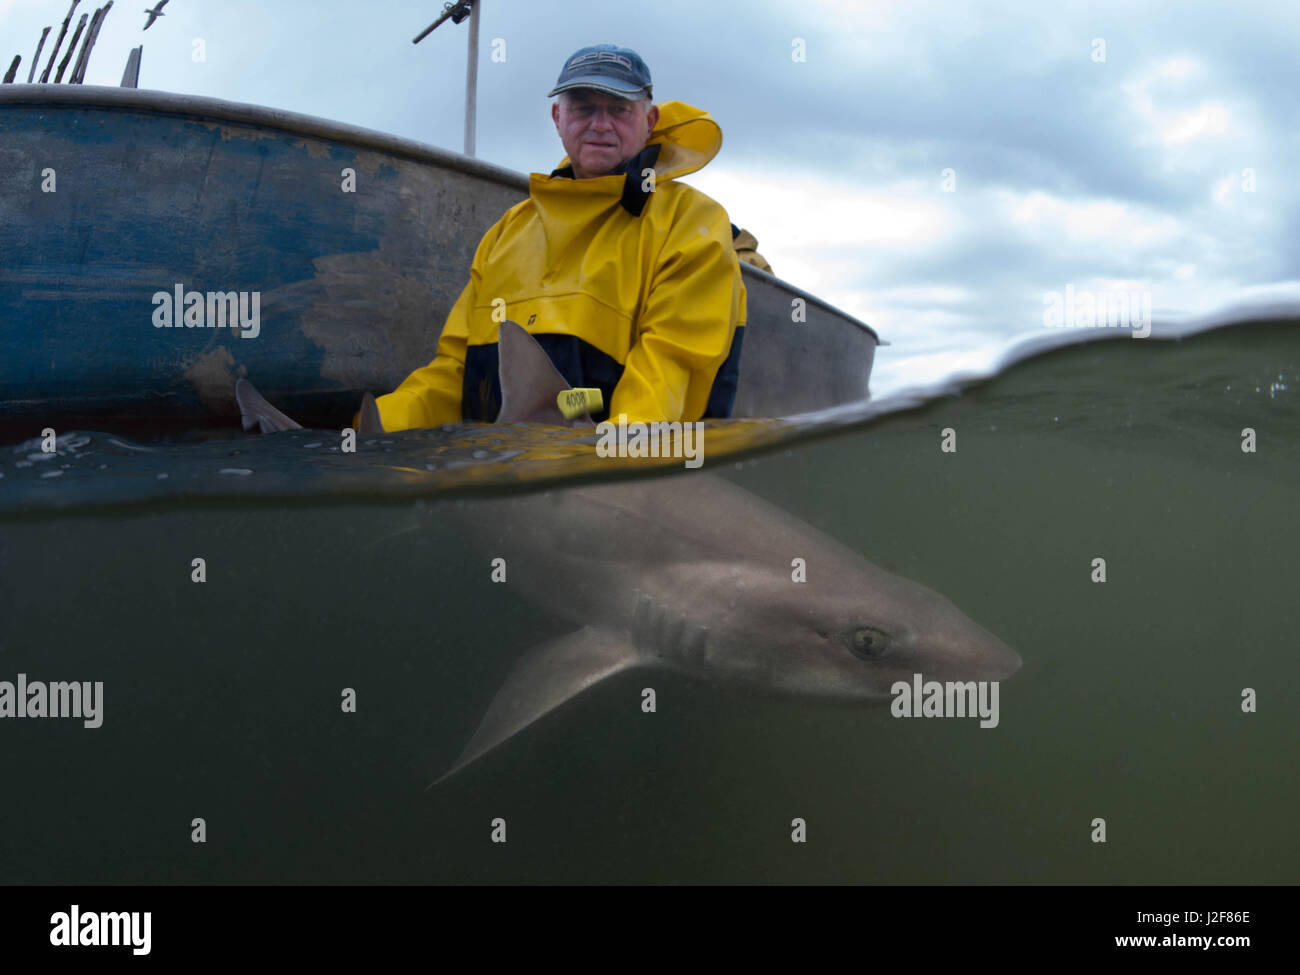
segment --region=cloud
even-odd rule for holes
[[[652,68],[658,97],[684,100],[712,112],[724,131],[720,157],[689,181],[722,202],[736,223],[752,231],[778,274],[877,327],[895,345],[881,350],[877,375],[905,376],[931,354],[943,365],[974,361],[1041,324],[1043,291],[1146,286],[1163,313],[1198,311],[1244,293],[1270,293],[1300,279],[1300,193],[1289,176],[1299,148],[1293,93],[1300,85],[1293,39],[1300,34],[1300,9],[1288,0],[1224,11],[1211,0],[1162,0],[1147,6],[1104,0],[1084,6],[1047,7],[1029,0],[994,0],[977,8],[935,0],[819,0],[702,4],[695,0],[664,0],[650,19],[630,8],[584,0],[556,5],[505,1],[484,4],[479,72],[479,156],[516,170],[548,172],[562,154],[543,97],[565,56],[584,44],[610,40],[637,48]],[[350,2],[319,0],[307,21],[251,0],[174,4],[147,36],[142,81],[147,87],[252,102],[375,128],[458,151],[461,147],[466,27],[446,25],[417,46],[409,40],[433,18],[421,0],[392,0],[381,17],[357,17]],[[89,81],[115,85],[141,25],[116,6],[97,47]],[[0,0],[0,26],[27,61],[43,26],[64,16],[45,0]],[[192,36],[207,38],[208,62],[197,66],[188,56]],[[795,37],[804,40],[807,60],[791,59]],[[1093,41],[1106,41],[1106,61],[1093,60]],[[943,171],[953,171],[953,192],[943,192]]]

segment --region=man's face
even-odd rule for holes
[[[643,149],[658,119],[659,111],[649,100],[631,101],[591,89],[580,89],[564,92],[552,106],[552,116],[566,152],[573,166],[575,178],[583,179],[606,175],[622,162]]]

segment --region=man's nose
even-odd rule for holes
[[[609,110],[604,107],[598,107],[593,110],[590,123],[592,127],[613,128],[613,117]]]

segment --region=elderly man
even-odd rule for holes
[[[531,174],[529,198],[512,208],[481,238],[467,284],[446,319],[432,363],[413,372],[395,391],[376,400],[384,428],[391,431],[465,420],[491,422],[501,407],[496,344],[500,321],[515,320],[538,340],[570,385],[601,388],[608,408],[594,419],[626,414],[629,420],[686,420],[729,415],[734,400],[745,317],[745,298],[730,220],[722,205],[675,179],[702,168],[721,148],[721,129],[707,113],[677,101],[653,105],[650,72],[635,51],[598,44],[578,51],[567,60],[553,89],[552,116],[567,156],[549,176]]]

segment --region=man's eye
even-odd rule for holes
[[[613,118],[621,120],[628,118],[631,110],[629,106],[613,106],[606,109],[607,113]],[[574,108],[573,113],[580,118],[588,118],[595,113],[595,107],[583,105]]]

